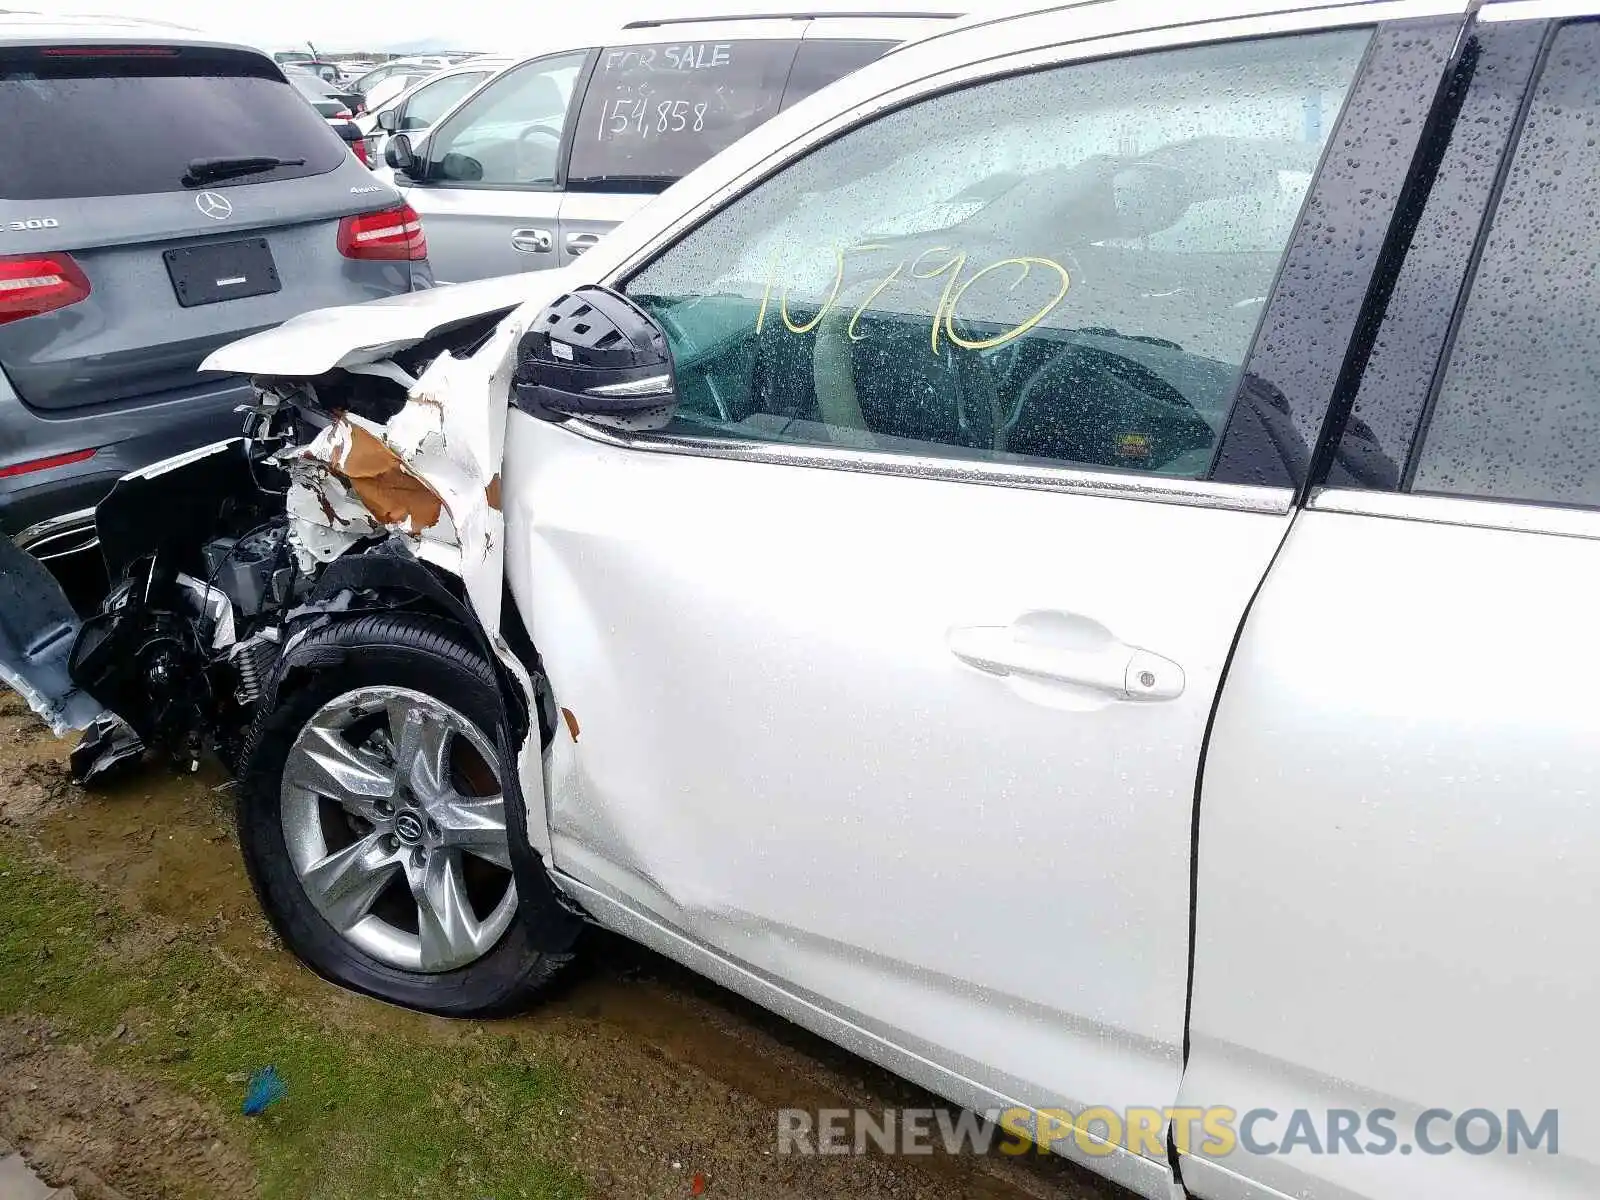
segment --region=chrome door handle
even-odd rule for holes
[[[553,234],[548,230],[536,228],[518,228],[511,231],[511,245],[515,250],[525,253],[550,253],[554,248],[555,242]]]
[[[567,252],[573,256],[578,256],[599,243],[600,235],[593,233],[572,233],[567,236],[566,243]]]
[[[950,629],[947,642],[955,656],[974,668],[993,674],[1075,686],[1111,694],[1122,699],[1160,701],[1180,697],[1185,687],[1184,671],[1178,664],[1149,651],[1109,638],[1091,647],[1079,648],[1020,638],[1017,626],[975,626]]]

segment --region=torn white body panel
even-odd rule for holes
[[[462,578],[471,605],[489,631],[498,629],[502,588],[504,523],[500,495],[505,416],[517,345],[526,324],[519,311],[506,320],[476,353],[464,359],[444,352],[417,379],[402,410],[384,425],[342,413],[311,442],[278,456],[291,478],[289,498],[290,538],[306,571],[333,560],[360,540],[386,530],[410,538],[417,556]]]
[[[467,598],[503,666],[519,683],[531,711],[537,703],[533,678],[500,636],[505,530],[501,493],[506,419],[518,345],[531,319],[563,288],[562,271],[462,287],[410,297],[404,305],[366,305],[308,315],[297,322],[317,326],[318,337],[288,325],[219,351],[208,367],[254,374],[264,382],[342,369],[389,379],[408,390],[402,409],[383,425],[343,412],[311,442],[278,456],[291,479],[288,495],[289,537],[302,570],[311,574],[366,539],[389,531],[409,538],[415,556],[462,579]],[[464,357],[442,351],[414,377],[384,356],[422,341],[447,326],[490,314],[509,300],[527,302],[507,316],[476,352]],[[536,728],[518,748],[519,771],[530,841],[545,856],[549,852],[543,762]]]
[[[382,426],[346,413],[309,444],[284,457],[293,480],[289,498],[292,538],[304,567],[330,561],[361,539],[387,529],[411,536],[419,557],[462,578],[472,605],[488,630],[498,630],[502,589],[504,524],[499,499],[506,416],[518,342],[539,309],[571,284],[567,268],[484,280],[357,305],[314,311],[214,352],[202,367],[272,379],[312,378],[340,368],[391,377],[405,385],[411,378],[387,357],[471,319],[514,308],[485,344],[464,359],[442,352],[415,378],[402,411]]]
[[[295,317],[274,328],[234,342],[210,354],[200,370],[285,378],[312,378],[340,368],[383,360],[456,324],[499,311],[507,312],[531,300],[540,304],[572,286],[567,268],[492,278],[395,296],[365,303],[315,310]]]

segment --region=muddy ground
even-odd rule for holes
[[[396,1053],[487,1034],[540,1062],[559,1064],[568,1100],[541,1156],[568,1164],[589,1195],[634,1200],[696,1195],[770,1200],[881,1197],[887,1200],[1126,1200],[1126,1195],[1051,1157],[807,1158],[776,1155],[776,1109],[935,1107],[938,1100],[641,948],[595,932],[551,999],[526,1017],[484,1025],[425,1018],[340,992],[305,972],[273,937],[248,889],[232,829],[230,785],[215,768],[180,777],[155,767],[104,792],[77,789],[66,780],[67,743],[55,741],[11,693],[0,690],[0,832],[26,845],[30,856],[93,888],[129,918],[130,962],[184,937],[270,989],[275,1001],[336,1027],[377,1031]],[[0,1136],[16,1143],[51,1183],[72,1185],[85,1200],[182,1196],[234,1198],[261,1195],[261,1150],[237,1132],[237,1116],[178,1085],[127,1072],[46,1021],[21,1012],[0,1021]]]

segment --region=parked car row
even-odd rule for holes
[[[121,479],[96,519],[114,588],[81,624],[36,561],[0,542],[0,673],[61,729],[90,728],[73,764],[87,778],[154,752],[187,765],[208,746],[236,773],[239,840],[256,894],[286,944],[325,979],[388,1001],[454,1017],[507,1013],[545,993],[590,921],[636,940],[1151,1200],[1575,1200],[1600,1194],[1588,1027],[1600,970],[1580,945],[1597,903],[1593,594],[1600,583],[1600,234],[1600,3],[1595,0],[1227,0],[1158,15],[1140,0],[1100,1],[941,25],[907,45],[865,17],[655,24],[503,66],[413,139],[397,114],[385,154],[404,193],[256,238],[301,267],[364,247],[415,269],[423,221],[444,278],[496,277],[303,314],[211,352],[202,366],[253,400],[243,435]],[[4,237],[48,235],[0,293],[0,367],[40,406],[96,398],[154,362],[86,341],[122,328],[116,265],[159,282],[144,244],[89,250],[7,207]],[[310,179],[329,138],[274,143],[264,118],[246,133],[278,158],[116,158],[118,182],[203,176],[196,206]],[[45,56],[60,32],[0,58],[22,98],[101,78],[118,56]],[[62,215],[92,215],[97,160],[61,162],[0,126],[0,160],[74,178]],[[288,113],[287,88],[231,48],[174,48],[238,70],[241,90]],[[222,279],[167,264],[176,303],[213,304]],[[389,188],[344,158],[323,171]]]
[[[364,73],[352,80],[352,87],[362,96],[358,113],[373,112],[387,104],[408,88],[433,75],[470,61],[474,61],[487,57],[477,53],[454,53],[445,55],[420,56],[397,59]]]
[[[710,21],[668,20],[635,22],[601,44],[551,45],[538,54],[501,64],[472,91],[462,81],[476,71],[478,59],[425,82],[374,115],[372,128],[388,136],[382,145],[388,170],[374,169],[397,186],[426,222],[439,281],[456,282],[568,264],[594,245],[606,232],[725,147],[825,85],[879,57],[895,45],[947,26],[950,20],[925,16],[834,16],[822,18],[727,18]]]
[[[420,77],[400,76],[405,86],[394,92],[374,90],[357,122],[366,140],[366,156],[370,164],[381,164],[388,137],[400,131],[412,138],[420,137],[438,120],[492,76],[515,63],[514,59],[492,56],[479,56],[461,64]]]
[[[392,59],[380,65],[358,60],[325,60],[308,53],[290,51],[276,53],[274,57],[286,72],[300,72],[313,75],[344,97],[353,114],[366,112],[370,104],[386,103],[415,82],[467,60],[483,56],[473,53],[459,53],[409,56]]]

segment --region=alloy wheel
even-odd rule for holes
[[[512,922],[517,906],[498,756],[485,735],[458,711],[423,693],[395,687],[368,687],[343,694],[321,707],[299,732],[287,756],[281,784],[281,817],[285,841],[296,875],[315,908],[342,936],[371,956],[391,966],[420,973],[441,973],[465,967],[490,952]]]

